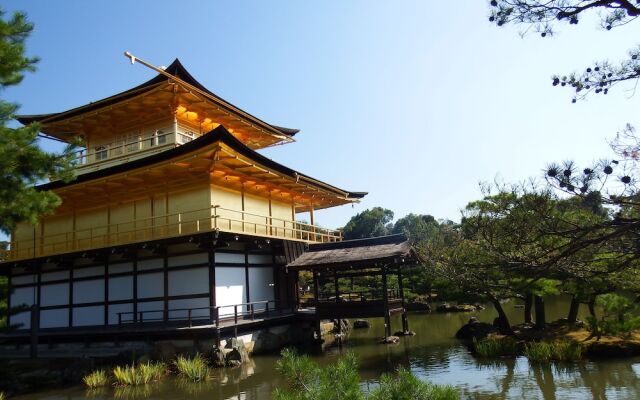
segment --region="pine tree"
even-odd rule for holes
[[[60,203],[60,199],[52,192],[39,190],[33,186],[47,180],[71,178],[71,163],[74,147],[70,145],[60,154],[55,154],[44,151],[38,145],[39,126],[35,124],[13,129],[10,125],[17,110],[17,105],[0,99],[0,172],[0,230],[8,234],[19,221],[28,221],[35,224],[39,216],[49,213]],[[25,73],[34,71],[38,58],[25,56],[25,41],[33,30],[33,25],[27,19],[24,13],[16,12],[9,18],[5,18],[5,12],[0,9],[0,90],[21,83]]]

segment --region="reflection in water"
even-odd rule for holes
[[[136,386],[118,387],[114,388],[113,394],[113,398],[119,400],[145,400],[151,397],[154,391],[158,391],[160,389],[159,384],[149,384],[147,385]]]
[[[410,326],[418,336],[402,338],[398,345],[379,345],[375,340],[383,336],[383,321],[373,319],[371,328],[366,330],[354,330],[343,348],[333,347],[324,352],[315,352],[310,355],[322,365],[332,362],[345,351],[352,350],[359,356],[361,368],[360,372],[364,388],[374,388],[381,373],[393,371],[401,366],[409,368],[420,377],[439,384],[450,384],[460,388],[465,399],[487,400],[491,399],[560,400],[571,399],[622,400],[640,398],[640,358],[550,365],[530,364],[525,357],[496,360],[479,360],[471,356],[467,348],[453,338],[455,331],[473,315],[484,321],[492,321],[495,315],[491,308],[472,314],[431,314],[410,316]],[[190,399],[201,400],[221,399],[232,400],[256,400],[269,399],[272,391],[282,383],[275,369],[276,356],[256,356],[251,362],[238,368],[214,371],[211,381],[199,383],[184,382],[178,379],[168,379],[157,385],[128,389],[106,388],[100,391],[87,391],[81,387],[52,391],[16,398],[23,400],[99,400],[112,398],[131,400],[145,399],[158,400]],[[564,317],[568,309],[568,301],[558,299],[547,302],[548,320]],[[514,308],[512,303],[504,305],[513,323],[522,323],[522,310]],[[393,328],[400,327],[400,319],[393,319]]]

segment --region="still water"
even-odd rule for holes
[[[410,327],[418,336],[403,338],[398,345],[382,345],[375,342],[383,333],[382,319],[372,320],[371,329],[352,331],[343,349],[333,348],[311,356],[321,364],[331,363],[342,351],[351,350],[359,356],[361,378],[365,387],[375,385],[380,374],[392,371],[400,366],[408,367],[421,378],[440,384],[451,384],[461,389],[463,399],[541,399],[545,400],[584,399],[640,399],[640,358],[539,366],[532,365],[524,358],[488,362],[474,359],[466,348],[452,336],[473,314],[483,321],[492,321],[495,315],[492,308],[475,313],[455,314],[415,314],[410,316]],[[246,365],[238,369],[218,370],[210,382],[191,384],[174,379],[143,388],[127,389],[106,389],[102,391],[88,391],[81,387],[44,392],[15,398],[22,400],[94,400],[115,398],[128,400],[149,399],[167,400],[171,399],[244,400],[269,399],[272,390],[283,383],[275,370],[276,356],[256,356]],[[565,316],[569,301],[559,298],[547,301],[547,317],[549,321]],[[522,322],[522,310],[515,308],[513,303],[506,303],[505,308],[514,323]],[[400,320],[394,320],[394,329],[400,328]]]

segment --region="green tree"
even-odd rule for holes
[[[498,26],[513,24],[524,27],[524,33],[533,31],[544,37],[549,37],[553,35],[558,24],[577,25],[587,14],[596,14],[600,20],[601,27],[608,30],[630,23],[640,15],[640,2],[627,0],[489,0],[490,12],[489,21]],[[612,63],[605,60],[586,67],[579,73],[557,75],[552,77],[552,85],[571,88],[575,94],[573,102],[591,93],[607,94],[611,87],[622,82],[634,81],[640,78],[640,46],[629,51],[629,55],[618,63]]]
[[[39,126],[35,124],[19,128],[11,128],[9,125],[13,119],[18,106],[4,100],[0,100],[0,169],[3,173],[0,177],[0,230],[8,234],[19,221],[37,222],[39,216],[51,212],[61,201],[53,192],[38,190],[34,185],[49,179],[71,179],[71,164],[74,148],[70,146],[61,154],[55,154],[43,151],[38,145]],[[16,12],[9,18],[5,18],[5,13],[0,10],[0,89],[19,84],[27,72],[34,71],[38,58],[25,56],[25,41],[34,28],[27,19],[24,13]]]
[[[432,215],[422,215],[410,213],[404,217],[397,220],[393,226],[392,233],[397,234],[403,233],[410,241],[414,243],[419,241],[426,240],[433,236],[439,227],[439,224]]]
[[[390,210],[379,207],[374,207],[374,208],[366,210],[352,217],[343,229],[345,239],[359,239],[373,237],[384,236],[390,234],[393,228],[391,222],[395,214]]]

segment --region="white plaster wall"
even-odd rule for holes
[[[103,302],[104,300],[105,290],[104,279],[98,279],[96,280],[78,281],[74,282],[73,293],[73,303],[76,304],[99,302]]]
[[[41,288],[41,306],[50,306],[65,305],[69,304],[69,283],[58,283],[60,284],[43,285]]]
[[[196,253],[198,254],[193,254],[177,256],[173,256],[168,258],[168,267],[184,266],[193,265],[208,264],[209,259],[208,258],[208,253]]]
[[[269,265],[273,263],[273,260],[271,255],[263,255],[249,254],[248,257],[248,263],[251,264],[264,264]]]
[[[215,254],[215,262],[218,263],[235,263],[244,264],[245,262],[245,256],[244,254],[234,253],[225,253],[219,252]]]
[[[37,295],[36,292],[35,287],[25,287],[21,288],[15,288],[11,294],[10,301],[12,307],[22,305],[30,306],[36,303],[36,299]]]
[[[209,293],[209,269],[203,266],[202,268],[186,269],[185,270],[169,271],[168,276],[169,281],[168,285],[169,291],[169,296],[174,296],[198,294]]]
[[[54,272],[44,273],[41,276],[41,281],[44,282],[60,280],[68,280],[70,275],[68,270],[66,271],[58,271]]]
[[[195,299],[187,299],[173,300],[169,301],[169,310],[184,309],[191,309],[196,308],[209,307],[209,298],[197,298]],[[210,315],[209,309],[204,309],[200,310],[192,310],[192,319],[201,319],[205,318],[208,319]],[[188,311],[169,311],[169,317],[171,320],[186,319],[188,318]]]
[[[157,273],[155,273],[138,275],[137,280],[137,296],[140,300],[142,298],[161,297],[164,295],[164,275],[161,271]]]
[[[17,329],[29,329],[31,325],[30,323],[31,321],[31,312],[27,311],[10,316],[10,324],[17,327]]]
[[[137,270],[140,271],[163,268],[164,266],[164,261],[161,257],[156,259],[150,259],[138,261],[137,266]]]
[[[138,303],[138,312],[143,311],[153,311],[151,312],[146,312],[142,315],[143,320],[153,320],[157,321],[162,320],[163,314],[164,304],[162,301],[155,301],[153,302]]]
[[[133,312],[133,304],[118,304],[114,305],[108,305],[108,323],[111,325],[118,325],[118,313],[129,312]],[[133,318],[133,314],[126,314],[121,317],[124,324],[126,322],[131,322]]]
[[[238,304],[246,302],[246,292],[245,269],[242,267],[215,267],[216,296],[216,306],[222,306]],[[233,307],[224,307],[219,310],[221,317],[233,315],[234,311]],[[241,312],[241,307],[239,307],[237,312]]]
[[[36,275],[25,275],[21,276],[15,276],[11,278],[12,285],[31,284],[35,284],[37,280]]]
[[[274,287],[272,286],[274,282],[273,275],[273,267],[249,267],[249,285],[251,302],[258,301],[263,301],[267,300],[272,301],[275,299],[274,294]],[[262,310],[267,306],[260,305],[255,305],[255,311]],[[270,303],[268,307],[273,308],[274,304]]]
[[[91,267],[78,269],[74,270],[73,274],[74,278],[89,277],[96,276],[100,276],[104,275],[105,266],[97,266],[95,267]]]
[[[127,262],[125,263],[121,263],[109,265],[109,273],[112,274],[119,273],[132,272],[133,270],[133,263],[131,262]]]
[[[62,309],[46,310],[42,310],[40,313],[40,328],[51,328],[68,327],[69,323],[69,311],[67,307]]]
[[[121,277],[117,277],[109,278],[109,282],[108,297],[110,301],[125,300],[133,299],[133,276],[123,276]]]
[[[104,306],[92,306],[90,307],[82,307],[74,308],[72,312],[73,314],[73,326],[95,326],[104,324]]]

